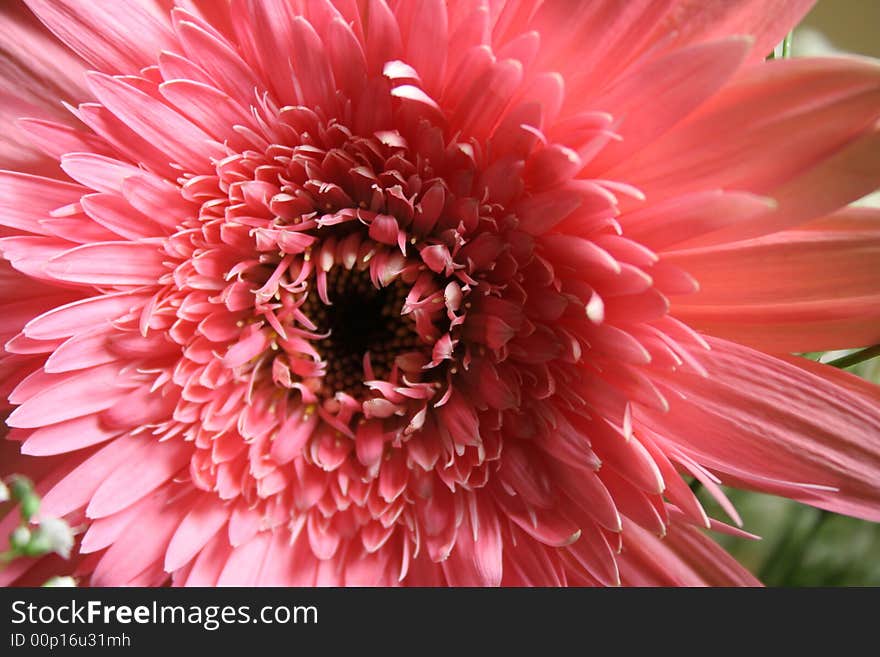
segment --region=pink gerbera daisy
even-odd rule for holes
[[[880,341],[880,212],[844,207],[880,183],[880,65],[858,58],[764,61],[764,57],[812,4],[801,0],[632,0],[556,1],[326,0],[27,0],[4,7],[0,155],[9,171],[0,173],[0,290],[4,391],[11,405],[3,470],[30,475],[44,499],[43,511],[82,528],[73,552],[74,575],[93,585],[476,585],[757,584],[704,530],[745,533],[707,516],[683,477],[699,479],[739,524],[718,483],[763,490],[850,515],[880,520],[880,414],[877,388],[854,376],[786,354],[865,345]],[[38,583],[64,569],[57,559],[19,561],[0,574],[4,582]],[[18,518],[10,513],[0,530],[5,537]]]

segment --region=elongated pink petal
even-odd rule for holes
[[[731,303],[740,304],[766,304],[802,301],[818,301],[844,297],[866,297],[876,293],[880,287],[880,272],[876,266],[880,251],[880,211],[870,208],[853,208],[842,212],[817,227],[809,226],[731,245],[679,251],[666,254],[664,259],[685,269],[700,282],[700,292],[687,297],[686,303],[692,305]],[[730,277],[729,271],[737,271],[735,282]],[[835,228],[838,220],[841,227]]]
[[[210,138],[206,133],[169,107],[121,80],[100,73],[91,73],[88,77],[90,88],[103,105],[140,135],[167,154],[170,162],[185,166],[192,171],[204,170],[211,155],[218,152],[209,144]]]
[[[672,526],[663,541],[633,523],[627,523],[627,532],[632,532],[633,540],[625,544],[619,559],[622,579],[626,584],[636,586],[761,586],[760,582],[710,538],[697,529],[689,525]]]
[[[17,121],[18,128],[26,134],[30,141],[55,160],[59,160],[63,155],[73,152],[90,152],[108,156],[111,152],[109,146],[100,138],[92,134],[55,121],[50,121],[32,118],[22,118]]]
[[[122,184],[121,190],[124,197],[133,207],[165,228],[176,228],[184,217],[190,216],[193,210],[189,203],[181,197],[178,191],[174,186],[158,177],[142,173],[137,176],[126,177]]]
[[[675,45],[700,41],[728,34],[749,34],[755,36],[756,41],[751,60],[761,61],[804,16],[814,4],[814,0],[779,0],[774,3],[773,11],[766,11],[766,5],[759,0],[746,0],[738,2],[728,2],[724,0],[676,0],[674,7],[660,24],[655,34],[659,36],[671,32],[675,35],[672,41]]]
[[[841,150],[797,177],[770,191],[769,195],[776,201],[777,209],[759,218],[764,219],[763,225],[757,221],[746,230],[735,228],[728,232],[720,231],[709,237],[715,243],[731,238],[744,239],[764,235],[777,230],[783,230],[826,215],[876,190],[880,181],[877,173],[880,160],[877,155],[880,144],[880,124],[879,122]],[[817,184],[828,181],[820,193],[817,188]],[[700,246],[698,240],[690,246]]]
[[[25,326],[34,315],[43,311],[47,306],[53,306],[57,304],[63,304],[68,300],[69,296],[65,294],[38,295],[42,291],[38,289],[35,296],[25,295],[24,299],[19,300],[8,303],[0,304],[0,333],[7,336],[13,336]]]
[[[808,191],[807,176],[835,151],[847,157],[834,165],[839,173],[844,165],[852,168],[852,175],[839,177],[839,183],[851,186],[870,182],[862,179],[872,170],[867,148],[846,154],[847,147],[855,149],[862,135],[869,130],[880,114],[877,98],[880,93],[880,67],[867,61],[840,59],[813,66],[793,59],[749,70],[714,99],[664,137],[619,165],[606,175],[623,178],[637,185],[647,196],[657,200],[673,193],[685,193],[707,186],[749,191],[772,196],[783,204],[790,196],[784,184],[798,184],[798,191]],[[771,143],[779,143],[785,158],[768,158],[763,155]],[[793,143],[788,138],[792,130],[811,134],[810,141]],[[842,205],[859,196],[830,197],[825,201]],[[845,110],[851,118],[846,122],[834,122],[830,117]],[[779,217],[765,231],[787,227]],[[742,110],[745,101],[757,112],[751,116]],[[783,88],[799,89],[799,93],[779,94]],[[808,204],[802,201],[796,207],[807,210]],[[740,233],[730,230],[729,240]],[[774,106],[774,111],[768,111],[766,101]]]
[[[145,442],[137,452],[137,456],[128,463],[120,467],[102,483],[92,496],[86,511],[88,517],[97,518],[117,512],[154,490],[178,472],[189,459],[192,453],[188,445],[175,440],[163,443]]]
[[[161,503],[161,497],[159,503],[144,513],[138,522],[130,524],[118,539],[103,555],[95,568],[92,578],[96,586],[111,584],[126,585],[156,562],[160,564],[169,542],[184,515],[185,507]]]
[[[249,67],[239,56],[232,45],[190,21],[181,20],[176,27],[179,38],[189,57],[203,69],[234,98],[246,107],[253,102],[260,86]]]
[[[126,435],[112,441],[87,456],[78,463],[72,463],[66,475],[48,490],[43,497],[41,508],[42,512],[59,517],[86,506],[92,495],[106,478],[137,449],[138,443]]]
[[[222,536],[215,536],[201,552],[195,561],[186,580],[186,586],[215,586],[220,573],[228,558],[231,548]]]
[[[22,453],[35,456],[45,456],[70,452],[104,442],[119,435],[120,429],[109,429],[102,426],[96,415],[88,415],[41,427],[31,432],[29,436],[22,445]]]
[[[749,220],[776,207],[776,202],[771,199],[744,192],[727,192],[720,190],[710,190],[675,197],[656,203],[648,203],[645,207],[623,214],[620,219],[626,230],[626,235],[658,251],[673,248],[679,244]]]
[[[653,29],[676,3],[672,0],[638,0],[621,4],[612,0],[599,0],[572,12],[571,5],[564,0],[551,0],[541,4],[528,24],[547,41],[541,50],[539,61],[561,69],[581,84],[572,91],[583,93],[588,80],[593,80],[601,84],[624,70],[650,42]],[[514,5],[506,9],[508,14],[514,14]],[[524,6],[528,20],[529,8]]]
[[[32,133],[17,121],[23,117],[31,117],[40,121],[70,121],[58,99],[77,101],[86,96],[82,78],[84,63],[55,39],[21,3],[9,2],[0,7],[0,40],[4,45],[4,55],[0,63],[0,94],[5,99],[0,108],[0,120],[5,128],[0,135],[0,156],[4,166],[28,173],[57,176],[57,157],[45,157],[44,143],[31,139]]]
[[[83,188],[77,185],[41,177],[9,171],[0,171],[0,225],[9,227],[36,234],[48,234],[45,228],[40,224],[41,220],[48,219],[51,212],[61,207],[76,202],[83,193]]]
[[[199,553],[204,546],[209,542],[229,518],[229,509],[211,496],[205,495],[192,508],[177,528],[166,551],[164,565],[168,572],[178,569]]]
[[[83,153],[66,153],[61,158],[61,166],[68,175],[79,183],[99,192],[114,193],[120,191],[123,181],[128,177],[142,173],[138,168],[126,162],[110,157],[89,152]]]
[[[249,125],[250,119],[235,102],[226,94],[209,85],[189,80],[171,80],[160,85],[161,94],[172,103],[186,116],[218,141],[229,140],[232,146],[240,146],[247,143],[237,139],[230,139],[233,134],[233,127],[237,125]]]
[[[263,47],[249,39],[245,41],[247,50],[253,50],[252,56],[270,83],[273,90],[284,104],[293,104],[297,101],[293,77],[287,64],[297,56],[293,46],[292,30],[294,15],[292,6],[282,0],[268,0],[264,2],[253,2],[241,3],[248,14],[250,31],[267,45]],[[242,21],[237,24],[240,30],[245,29]]]
[[[257,534],[260,527],[261,519],[260,514],[253,509],[248,508],[246,504],[239,502],[229,517],[229,523],[228,530],[229,542],[232,547],[237,547],[246,543]]]
[[[574,543],[566,548],[569,557],[578,565],[604,586],[617,586],[621,584],[619,569],[616,556],[604,534],[597,526],[590,522],[580,523],[582,534]]]
[[[79,300],[53,309],[33,319],[25,325],[24,332],[28,337],[45,340],[69,337],[85,330],[92,330],[105,327],[113,320],[128,313],[131,309],[140,307],[147,299],[141,295],[124,292],[115,294],[103,295]]]
[[[719,90],[741,65],[752,46],[751,38],[731,37],[722,40],[699,44],[677,50],[663,57],[651,59],[643,66],[634,68],[628,75],[601,94],[594,102],[594,106],[619,118],[621,125],[615,129],[623,138],[621,142],[611,143],[589,166],[587,172],[601,172],[641,150],[648,144],[679,122]],[[646,103],[656,103],[656,109],[646,117],[637,112]],[[635,113],[639,120],[627,119]]]
[[[232,550],[220,574],[216,585],[221,587],[236,586],[254,586],[259,578],[260,571],[264,562],[265,555],[270,545],[271,534],[266,531],[256,536],[247,543]]]
[[[418,71],[427,91],[431,93],[439,93],[445,70],[448,41],[448,20],[447,9],[440,0],[420,0],[412,4],[411,14],[402,26],[401,34],[406,52],[405,60]]]
[[[26,4],[56,36],[89,63],[103,71],[110,73],[118,73],[136,70],[153,63],[157,51],[173,47],[172,35],[168,26],[157,19],[155,15],[139,4],[128,5],[100,0],[96,2],[84,4],[75,0],[26,0]],[[137,34],[138,38],[132,41],[131,34]]]
[[[709,378],[680,374],[674,383],[665,381],[687,397],[687,401],[671,396],[669,414],[641,413],[643,421],[666,440],[708,467],[745,483],[828,509],[875,520],[879,518],[877,481],[880,474],[880,408],[873,397],[847,390],[820,373],[809,373],[784,361],[714,337],[708,341],[713,351],[705,363]],[[682,418],[670,423],[670,417]]]
[[[443,569],[450,586],[499,586],[502,577],[501,560],[503,545],[501,531],[496,514],[492,511],[479,512],[479,526],[475,530],[477,536],[476,541],[470,532],[464,529],[459,532],[456,547],[449,559],[443,563]]]
[[[92,553],[103,549],[113,544],[132,523],[141,518],[143,513],[155,507],[160,498],[158,492],[147,496],[136,503],[114,514],[98,519],[91,523],[81,542],[81,551],[85,553]]]
[[[130,160],[142,163],[151,171],[171,178],[177,174],[177,170],[173,167],[169,157],[142,136],[136,128],[128,125],[108,108],[98,103],[85,103],[78,106],[74,113],[80,120],[115,149],[118,154]]]
[[[125,393],[124,389],[115,386],[120,369],[117,364],[108,364],[77,373],[73,376],[59,374],[60,381],[38,391],[12,413],[6,421],[9,426],[23,428],[34,428],[83,416],[106,409]],[[93,389],[104,390],[104,395],[93,395]]]
[[[163,232],[151,219],[138,212],[127,203],[121,196],[112,194],[90,194],[82,197],[80,202],[85,213],[96,223],[112,232],[117,236],[135,241],[139,239],[154,236]]]
[[[813,351],[869,345],[880,340],[880,269],[877,264],[880,253],[880,212],[865,207],[843,211],[819,224],[737,244],[733,247],[711,247],[667,254],[666,260],[684,268],[700,282],[700,293],[685,296],[673,304],[673,314],[694,326],[721,337],[726,337],[770,351]],[[734,280],[730,275],[731,271],[739,272]]]
[[[872,296],[787,304],[761,305],[678,306],[675,311],[676,316],[707,333],[738,342],[769,353],[780,354],[868,346],[877,342],[876,299]]]
[[[297,54],[291,61],[300,103],[313,107],[319,107],[329,112],[333,112],[336,104],[335,93],[335,83],[332,71],[321,40],[310,23],[302,17],[295,17],[291,27],[292,47]]]
[[[47,273],[58,280],[95,285],[106,285],[131,286],[155,284],[165,270],[164,264],[165,258],[155,242],[105,242],[84,245],[58,255],[51,259],[46,267]]]

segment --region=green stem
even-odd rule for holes
[[[798,517],[796,514],[789,514],[785,521],[785,526],[773,548],[765,558],[757,574],[759,580],[766,584],[772,579],[771,585],[779,583],[775,575],[780,568],[786,556],[790,551],[795,538],[795,533]]]
[[[816,538],[820,530],[825,523],[833,514],[824,510],[820,510],[813,523],[799,542],[798,547],[794,554],[790,555],[790,559],[786,562],[782,574],[779,579],[779,585],[790,585],[791,578],[802,564],[807,551]]]
[[[837,368],[844,369],[858,364],[878,356],[880,356],[880,343],[825,363]]]
[[[793,32],[789,32],[785,37],[782,43],[782,58],[789,58],[791,55],[791,51],[793,36]]]
[[[781,52],[779,56],[776,55],[776,51],[780,46],[778,45],[764,58],[767,60],[771,60],[779,58],[789,58],[791,55],[791,51],[793,36],[793,31],[787,34],[781,44],[781,49]]]

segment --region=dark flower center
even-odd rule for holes
[[[375,288],[368,271],[335,266],[327,274],[327,294],[332,304],[327,306],[313,290],[300,308],[317,326],[317,333],[329,335],[316,342],[316,347],[327,368],[323,381],[323,392],[328,396],[340,391],[355,395],[361,392],[364,379],[388,380],[396,357],[405,353],[425,349],[416,332],[415,323],[402,311],[409,288],[397,278],[385,287]],[[365,371],[364,362],[367,355],[372,369],[372,378]]]

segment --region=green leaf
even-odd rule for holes
[[[843,369],[854,366],[871,359],[880,356],[880,344],[879,344],[855,352],[828,362],[827,364],[837,368]]]

